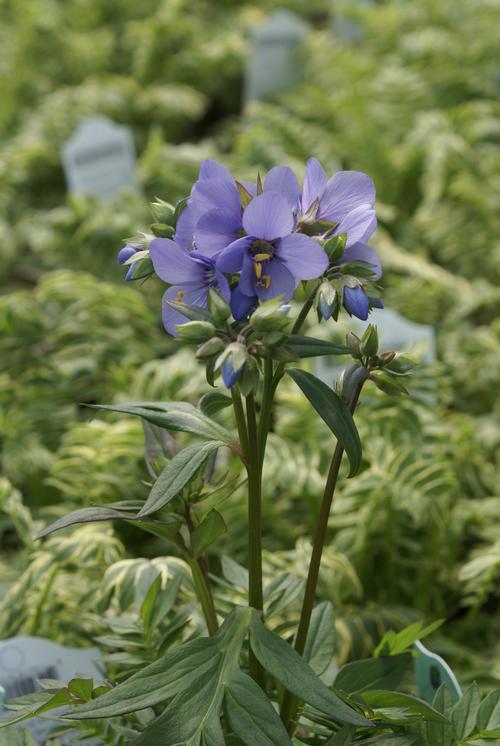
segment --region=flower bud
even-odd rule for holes
[[[208,341],[215,334],[215,327],[211,322],[205,321],[191,321],[186,323],[177,325],[176,329],[178,338],[187,342],[199,343]]]
[[[316,304],[318,309],[325,320],[329,319],[334,313],[338,305],[338,295],[337,290],[333,287],[329,281],[325,280],[320,285],[316,298]]]
[[[277,345],[284,341],[288,338],[288,334],[284,333],[280,331],[265,332],[262,337],[262,341],[266,347],[271,347]]]
[[[204,359],[209,358],[221,352],[225,348],[225,344],[221,338],[217,337],[212,337],[198,348],[195,356],[199,359]]]
[[[275,331],[279,331],[287,327],[289,323],[287,316],[291,307],[289,304],[283,304],[278,300],[271,300],[263,303],[255,310],[250,318],[250,324],[254,330],[260,332]]]
[[[241,375],[244,367],[248,359],[248,354],[245,346],[237,342],[233,342],[218,356],[214,369],[216,370],[221,369],[223,380],[226,387],[231,388],[237,382]]]
[[[241,376],[238,381],[238,387],[242,395],[247,396],[252,393],[257,389],[259,381],[259,370],[256,361],[249,356],[243,370]]]
[[[360,351],[363,356],[372,357],[377,354],[379,342],[378,337],[377,327],[371,324],[369,324],[364,333],[361,339],[360,346]]]
[[[353,355],[360,355],[360,345],[361,341],[359,337],[352,332],[348,332],[346,336],[346,344],[351,350]]]
[[[171,238],[175,232],[175,228],[165,223],[153,223],[150,227],[151,232],[157,237],[164,238]]]
[[[209,288],[209,308],[215,323],[220,324],[226,321],[231,315],[231,311],[229,306],[219,293],[212,288]]]
[[[377,371],[377,372],[370,374],[370,378],[380,390],[389,395],[397,395],[408,394],[408,392],[404,386],[395,378],[384,372]]]
[[[415,365],[414,361],[409,357],[401,353],[397,353],[393,354],[393,358],[384,365],[385,368],[391,372],[398,375],[406,375],[410,373],[413,369]]]
[[[175,213],[175,207],[169,203],[158,198],[157,197],[154,203],[150,203],[150,208],[156,222],[171,225],[173,221]]]

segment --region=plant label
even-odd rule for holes
[[[63,146],[61,152],[64,170],[69,191],[76,194],[84,194],[102,198],[126,186],[137,188],[135,172],[136,168],[134,146],[131,132],[128,127],[117,124],[101,115],[83,120],[72,137]]]
[[[54,679],[66,681],[80,675],[84,678],[92,678],[96,681],[102,681],[105,676],[104,669],[100,660],[100,654],[98,648],[73,649],[45,639],[34,637],[17,637],[0,642],[0,686],[5,692],[3,697],[5,701],[40,690],[38,679]],[[19,727],[29,730],[34,739],[41,744],[45,743],[48,734],[55,726],[54,721],[43,718],[37,718],[20,723]]]
[[[291,12],[283,10],[272,13],[264,24],[254,29],[251,34],[253,49],[247,64],[245,82],[245,102],[263,99],[275,92],[289,88],[299,79],[301,66],[298,56],[298,47],[306,38],[308,31],[307,25],[297,16]]]

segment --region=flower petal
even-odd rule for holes
[[[195,242],[196,246],[201,253],[208,257],[212,257],[218,254],[227,246],[236,240],[238,232],[242,229],[241,219],[236,219],[234,214],[221,211],[223,210],[212,209],[202,215],[197,223],[195,231]]]
[[[317,242],[310,238],[302,234],[294,233],[282,239],[277,243],[276,252],[279,257],[296,280],[304,280],[316,278],[324,273],[328,266],[328,258],[325,252]]]
[[[243,263],[238,286],[241,293],[251,296],[255,296],[256,276],[252,260],[248,253],[244,257]]]
[[[291,208],[286,199],[276,192],[270,190],[254,198],[245,209],[243,215],[243,226],[247,234],[256,238],[270,241],[290,234],[294,225],[294,219]]]
[[[339,235],[344,233],[347,234],[346,247],[349,247],[359,241],[364,241],[368,239],[375,230],[377,223],[375,212],[367,203],[354,209],[341,219],[334,233]]]
[[[252,243],[252,238],[248,236],[243,237],[238,239],[225,248],[217,257],[216,266],[219,271],[230,273],[234,273],[240,271],[242,267],[244,258]]]
[[[234,181],[219,177],[200,180],[194,186],[191,194],[190,201],[198,212],[200,217],[204,212],[216,208],[234,216],[235,220],[241,218],[241,209],[240,196],[238,190]]]
[[[202,180],[216,178],[221,178],[233,182],[234,180],[227,168],[215,160],[207,159],[201,163],[199,174],[199,179]]]
[[[196,209],[192,205],[188,204],[182,211],[177,221],[176,227],[176,231],[174,235],[174,240],[184,249],[188,250],[192,248],[193,242],[194,230],[198,216]]]
[[[216,269],[215,271],[217,283],[217,288],[222,296],[226,302],[230,302],[231,294],[229,283],[227,279],[224,274]]]
[[[324,170],[319,162],[316,158],[312,157],[307,162],[304,181],[304,186],[302,198],[302,213],[306,213],[309,208],[316,199],[320,199],[324,192],[326,184],[326,175]]]
[[[369,310],[369,301],[363,289],[359,286],[353,288],[346,286],[344,289],[344,305],[347,311],[351,314],[362,320],[366,320],[368,318]]]
[[[366,263],[371,266],[375,276],[375,279],[379,279],[382,275],[382,267],[380,258],[374,249],[366,243],[359,242],[345,249],[345,250],[340,261],[349,263],[358,261]]]
[[[257,303],[257,296],[249,296],[242,293],[237,286],[232,292],[230,305],[233,316],[236,321],[239,321],[247,316]]]
[[[263,270],[270,278],[269,286],[267,288],[262,285],[256,286],[256,293],[260,300],[268,300],[283,296],[283,300],[290,299],[294,294],[297,283],[294,277],[283,263],[277,258],[267,262]]]
[[[173,284],[198,282],[201,281],[204,275],[204,268],[198,263],[193,261],[190,257],[189,252],[179,246],[175,241],[165,238],[156,238],[151,242],[150,249],[150,256],[156,274],[164,281]]]
[[[271,191],[275,191],[285,198],[293,211],[298,207],[300,190],[296,175],[291,168],[278,166],[271,169],[266,175],[264,183],[264,192]]]
[[[320,207],[317,215],[318,219],[327,220],[338,222],[352,210],[362,204],[374,205],[375,199],[375,188],[372,180],[368,175],[358,171],[340,171],[335,174],[328,181],[323,195],[320,201]]]
[[[182,302],[206,308],[208,301],[208,288],[206,284],[193,283],[189,283],[181,286],[172,285],[164,294],[162,308],[162,317],[164,326],[167,332],[173,336],[177,336],[176,326],[183,323],[187,323],[188,319],[182,314],[178,312],[165,302],[168,300],[175,301],[178,296],[179,291],[184,292]]]

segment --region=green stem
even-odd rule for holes
[[[266,358],[264,364],[264,384],[262,400],[262,405],[259,422],[258,436],[260,456],[260,468],[262,472],[267,441],[271,420],[274,394],[275,390],[274,383],[274,368],[272,358]]]
[[[290,333],[293,334],[297,334],[302,327],[313,304],[316,293],[318,289],[319,285],[316,285],[304,304],[294,324]],[[272,393],[273,395],[285,371],[285,363],[281,363],[277,366],[273,381],[273,389]]]
[[[240,443],[244,459],[246,462],[248,450],[248,436],[247,429],[243,407],[240,394],[233,385],[231,389],[231,394]]]
[[[198,560],[190,555],[189,562],[196,594],[202,608],[210,637],[217,632],[219,626],[213,598],[204,573]]]
[[[337,442],[332,458],[320,508],[306,583],[302,608],[299,624],[294,646],[297,652],[302,655],[304,651],[310,624],[313,609],[321,562],[322,555],[325,543],[330,512],[344,450],[340,442]],[[286,691],[283,697],[280,714],[282,719],[290,734],[293,734],[295,727],[295,720],[300,704],[299,700]],[[350,412],[354,413],[362,387],[362,383],[354,393],[349,405]]]
[[[254,394],[249,394],[246,398],[248,433],[247,467],[248,481],[248,552],[249,586],[248,602],[250,606],[262,612],[263,608],[262,555],[262,498],[261,489],[262,479],[261,456],[258,437],[255,407]],[[265,675],[261,665],[250,649],[249,658],[249,666],[251,677],[265,690]]]

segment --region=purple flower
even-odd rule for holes
[[[232,299],[233,316],[238,319],[243,317],[244,295],[248,307],[255,303],[256,298],[263,301],[281,296],[285,299],[291,298],[299,281],[317,277],[325,271],[328,265],[328,258],[317,242],[307,236],[293,232],[295,222],[291,201],[277,192],[269,191],[254,198],[248,205],[243,214],[242,224],[247,235],[236,240],[224,249],[217,259],[217,269],[231,274],[241,271],[236,297],[236,301]]]
[[[374,231],[377,225],[374,207],[376,193],[373,182],[368,175],[357,171],[342,171],[335,173],[328,181],[320,163],[314,158],[310,158],[307,163],[301,202],[301,212],[303,216],[312,211],[307,217],[308,221],[329,221],[337,224],[332,235],[347,234],[346,246],[348,247],[359,241],[366,241]]]
[[[227,169],[216,161],[206,160],[201,165],[198,181],[194,185],[186,207],[181,214],[177,223],[175,239],[183,248],[190,249],[194,246],[204,255],[214,257],[243,233],[241,196],[236,182]],[[287,167],[275,167],[270,170],[264,179],[263,192],[278,191],[285,198],[294,212],[298,210],[300,198],[299,184],[293,171]],[[256,184],[249,182],[241,182],[251,196],[256,196]]]
[[[229,285],[225,277],[216,267],[213,259],[202,255],[196,251],[188,252],[171,239],[157,238],[151,242],[150,255],[156,274],[163,280],[172,285],[165,293],[163,299],[163,322],[166,330],[172,335],[176,336],[176,326],[186,322],[186,318],[168,305],[166,301],[182,302],[206,308],[208,304],[208,292],[210,288],[217,288],[227,302],[230,298]]]
[[[119,252],[117,257],[117,261],[121,266],[137,252],[136,248],[128,244],[126,244]],[[130,281],[133,277],[133,275],[137,267],[137,263],[134,263],[129,266],[125,277],[125,281]]]

